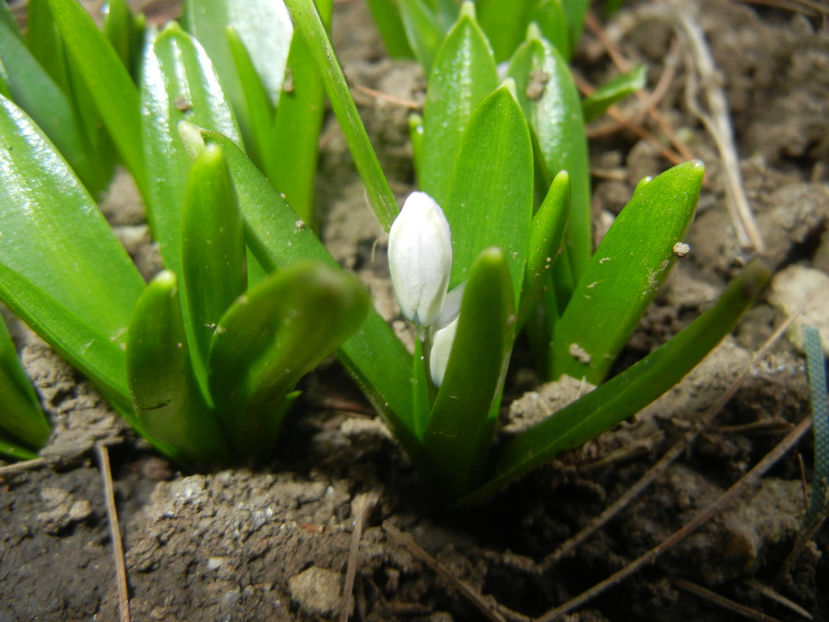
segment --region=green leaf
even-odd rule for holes
[[[18,443],[4,438],[0,432],[0,455],[4,455],[14,460],[33,460],[38,457],[37,453],[31,451],[22,447],[20,447]]]
[[[647,71],[645,65],[640,65],[618,76],[609,82],[603,85],[581,103],[585,122],[588,123],[602,115],[610,106],[645,86]]]
[[[465,4],[460,17],[440,47],[429,79],[425,103],[423,140],[421,149],[420,188],[445,208],[453,172],[460,150],[461,140],[468,121],[479,102],[496,88],[498,81],[494,58],[484,35],[474,18],[474,11],[470,4]]]
[[[317,168],[319,136],[325,111],[325,88],[311,51],[303,37],[295,37],[292,42],[288,62],[288,70],[291,82],[290,89],[287,84],[281,95],[277,110],[273,137],[269,145],[274,163],[269,170],[269,176],[276,188],[285,195],[289,204],[315,230],[317,220],[314,207],[314,184]],[[332,12],[331,0],[317,0],[317,6],[326,25],[330,27]]]
[[[190,355],[182,319],[177,280],[173,272],[166,270],[158,274],[145,289],[134,310],[127,337],[126,360],[130,391],[136,414],[145,431],[162,450],[175,459],[193,466],[204,466],[218,462],[226,462],[228,458],[226,441],[213,411],[204,399],[190,363]]]
[[[409,58],[413,56],[413,52],[409,46],[399,11],[395,3],[388,0],[368,0],[367,3],[387,51],[390,57],[397,58]]]
[[[26,111],[50,138],[73,167],[83,177],[89,164],[84,152],[85,147],[75,119],[70,101],[30,52],[22,40],[14,34],[4,23],[0,21],[0,61],[6,69],[6,79],[11,96],[17,105]]]
[[[563,0],[562,4],[566,15],[570,37],[570,50],[577,50],[583,28],[586,14],[589,8],[590,0]]]
[[[104,33],[124,65],[129,70],[131,63],[131,46],[132,42],[131,21],[131,15],[129,7],[126,0],[109,0],[107,4],[107,11],[104,23]]]
[[[49,5],[72,61],[72,67],[83,79],[96,105],[97,109],[125,164],[132,174],[142,195],[146,197],[147,178],[144,163],[141,134],[141,111],[139,105],[139,94],[128,73],[115,51],[84,8],[75,0],[49,0]]]
[[[393,194],[383,173],[350,93],[349,88],[324,25],[311,0],[285,0],[298,31],[306,41],[321,74],[330,101],[346,140],[357,168],[366,187],[370,204],[381,224],[388,229],[399,211]]]
[[[514,301],[517,306],[523,282],[533,208],[533,172],[532,145],[524,116],[511,90],[505,85],[497,89],[478,105],[471,117],[463,137],[444,210],[452,231],[453,259],[450,289],[467,279],[473,263],[484,248],[496,246],[504,250],[514,290]]]
[[[245,253],[243,224],[227,165],[221,147],[209,144],[193,163],[187,183],[182,220],[182,249],[183,257],[182,286],[187,312],[185,316],[191,325],[187,331],[194,351],[194,365],[196,376],[201,380],[205,375],[205,364],[215,327],[228,308],[245,289]]]
[[[536,23],[544,38],[558,50],[563,58],[569,61],[572,55],[572,50],[570,46],[570,38],[566,14],[563,5],[568,0],[540,0],[532,10],[529,21]]]
[[[48,0],[29,0],[27,15],[27,41],[29,49],[41,66],[52,78],[65,94],[71,93],[68,65],[65,48],[50,9]]]
[[[213,63],[223,88],[239,121],[245,143],[249,147],[259,144],[258,137],[254,135],[252,121],[248,114],[243,84],[226,35],[228,28],[232,28],[248,53],[258,75],[261,79],[272,106],[276,107],[282,89],[293,31],[291,20],[282,0],[188,0],[185,4],[183,19],[187,29],[204,47]]]
[[[23,112],[6,99],[0,97],[0,186],[4,189],[0,219],[3,242],[0,246],[0,298],[57,351],[85,374],[119,405],[125,406],[128,394],[122,345],[131,312],[144,286],[143,280],[92,200],[69,168],[42,133]]]
[[[242,92],[245,109],[240,113],[248,125],[245,137],[247,151],[254,162],[273,180],[270,170],[275,166],[277,153],[269,143],[273,130],[274,104],[259,74],[247,49],[238,34],[232,27],[228,27],[227,36]]]
[[[178,130],[178,123],[186,120],[199,126],[223,133],[232,140],[239,141],[236,125],[209,59],[200,44],[174,24],[164,30],[147,49],[142,72],[142,90],[141,115],[143,122],[143,139],[149,182],[147,201],[148,217],[154,237],[159,243],[165,266],[181,276],[182,209],[186,183],[192,162]]]
[[[42,411],[36,394],[23,368],[4,321],[0,317],[0,402],[2,406],[0,413],[0,436],[13,438],[29,449],[38,449],[47,441],[50,431],[50,425]]]
[[[488,248],[481,253],[472,267],[462,300],[458,326],[445,375],[434,404],[423,439],[427,476],[450,497],[456,498],[478,483],[490,447],[502,389],[514,337],[515,318],[510,277],[504,253],[499,248]]]
[[[617,376],[543,421],[515,435],[500,446],[493,458],[491,480],[461,500],[458,505],[466,506],[480,503],[514,480],[552,460],[560,452],[577,447],[632,415],[680,381],[734,326],[742,313],[751,303],[770,277],[770,271],[762,261],[755,259],[748,263],[722,294],[716,304],[668,342]]]
[[[571,202],[566,238],[566,247],[573,283],[577,282],[584,270],[591,255],[591,224],[589,170],[586,138],[579,97],[567,64],[556,50],[540,38],[537,28],[531,27],[527,40],[515,53],[511,60],[508,73],[516,82],[518,100],[537,138],[546,168],[551,176],[565,169],[570,174]]]
[[[280,422],[271,420],[272,411],[301,378],[360,326],[369,308],[369,299],[364,287],[353,275],[312,262],[301,262],[272,274],[236,301],[221,319],[213,337],[208,362],[210,388],[223,424],[240,455],[261,455],[273,447]]]
[[[18,23],[14,16],[8,3],[0,3],[0,25],[3,25],[10,30],[10,35],[22,40],[22,35]]]
[[[436,15],[422,0],[399,0],[399,11],[406,38],[414,53],[415,57],[421,65],[428,76],[434,64],[436,54],[444,37],[444,32],[441,28]]]
[[[522,327],[531,311],[542,301],[543,288],[547,286],[558,254],[566,226],[569,212],[570,196],[569,176],[566,171],[561,171],[554,179],[548,190],[544,200],[533,218],[530,235],[527,263],[524,277],[518,324]]]
[[[530,13],[534,7],[534,2],[526,0],[519,2],[512,0],[477,0],[475,6],[479,22],[493,48],[496,62],[506,61],[523,39],[530,19]]]
[[[269,271],[284,268],[299,261],[310,259],[333,268],[339,267],[310,229],[297,221],[297,216],[242,151],[229,140],[218,134],[205,131],[205,138],[221,145],[224,150],[237,194],[240,210],[246,223],[246,239],[249,247],[264,268]],[[411,380],[412,358],[391,328],[376,311],[372,310],[356,334],[343,343],[337,355],[368,398],[384,419],[394,435],[411,455],[420,446],[414,434],[414,418],[412,408]]]
[[[594,255],[562,316],[555,326],[552,357],[553,379],[565,374],[597,384],[603,379],[674,263],[674,245],[682,241],[692,221],[705,170],[701,162],[693,161],[674,167],[639,188],[616,219]]]

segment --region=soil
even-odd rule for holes
[[[597,532],[558,560],[547,557],[632,485],[716,402],[783,318],[812,298],[804,320],[821,327],[828,345],[829,215],[829,34],[822,19],[780,9],[712,0],[684,2],[707,38],[728,104],[744,187],[777,276],[766,296],[746,315],[734,333],[675,389],[627,422],[515,484],[486,506],[454,514],[435,505],[402,452],[333,360],[303,381],[304,397],[287,421],[279,456],[269,468],[184,474],[133,435],[89,384],[15,320],[11,328],[55,430],[39,467],[0,471],[0,620],[118,620],[118,592],[101,478],[92,446],[103,441],[109,448],[126,563],[131,612],[134,620],[318,620],[340,618],[350,554],[356,562],[351,611],[352,620],[479,620],[488,607],[491,619],[524,620],[538,616],[596,584],[668,537],[749,470],[810,412],[804,361],[793,340],[779,340],[709,427],[655,482]],[[819,620],[829,619],[829,572],[827,529],[820,530],[793,565],[787,580],[773,583],[800,530],[805,509],[801,476],[811,478],[812,442],[808,435],[755,486],[654,562],[568,615],[568,620],[716,620],[736,618],[738,614],[688,586],[690,582],[781,621],[802,619],[788,598]],[[751,252],[741,245],[728,213],[722,160],[710,135],[686,105],[687,44],[669,23],[644,19],[646,4],[633,2],[607,23],[605,31],[627,60],[647,64],[651,91],[669,67],[676,71],[656,105],[666,123],[707,166],[706,187],[688,241],[692,251],[678,263],[620,359],[619,370],[664,342],[709,306]],[[338,260],[366,280],[380,312],[408,339],[386,276],[385,235],[374,219],[332,114],[322,133],[318,195],[325,243]],[[336,3],[334,41],[351,83],[422,103],[426,81],[416,63],[387,59],[362,1]],[[628,129],[604,131],[614,123],[606,117],[591,125],[594,207],[599,233],[626,202],[638,180],[670,166],[656,146]],[[355,97],[393,189],[402,198],[414,185],[405,106],[355,90]],[[158,269],[141,210],[122,175],[103,210],[146,275]],[[519,350],[511,366],[504,413],[515,424],[549,410],[564,388],[539,384]],[[604,81],[613,71],[600,40],[588,29],[573,64],[593,85]],[[478,603],[426,563],[411,541],[481,598]],[[618,107],[665,141],[634,97]]]

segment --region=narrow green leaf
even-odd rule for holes
[[[594,255],[562,316],[555,326],[552,357],[553,378],[565,374],[597,384],[603,379],[669,271],[675,259],[674,245],[682,241],[692,221],[705,169],[700,161],[683,163],[667,171],[640,188],[616,219]]]
[[[763,261],[755,259],[748,263],[722,294],[716,304],[668,342],[617,376],[543,421],[517,434],[502,444],[493,458],[491,479],[484,485],[461,500],[458,505],[468,506],[482,502],[512,481],[552,460],[560,452],[577,447],[632,415],[672,387],[685,375],[726,335],[731,331],[742,313],[753,301],[770,277],[770,271]]]
[[[240,84],[245,108],[242,114],[249,126],[245,137],[246,149],[252,160],[272,179],[271,171],[275,164],[276,152],[269,143],[273,130],[274,104],[261,78],[245,45],[233,27],[228,27],[226,34]]]
[[[462,300],[458,326],[445,375],[434,404],[423,439],[427,475],[449,496],[456,498],[478,483],[491,442],[501,392],[514,337],[515,318],[510,277],[504,253],[498,248],[483,250],[472,267]]]
[[[557,258],[567,222],[569,211],[570,195],[569,176],[566,171],[561,171],[554,179],[548,190],[547,195],[533,218],[529,241],[529,248],[520,307],[518,325],[522,326],[531,312],[541,301],[544,287],[548,285],[553,266]]]
[[[0,434],[0,455],[4,455],[11,459],[20,461],[25,460],[33,460],[38,457],[37,453],[31,451],[19,446],[19,444],[3,437],[1,432]]]
[[[178,131],[178,123],[185,120],[202,127],[218,131],[239,142],[237,127],[208,57],[197,41],[173,24],[158,35],[152,45],[148,47],[143,65],[141,113],[143,124],[143,140],[149,178],[149,191],[147,197],[148,216],[154,237],[159,243],[165,266],[181,276],[182,209],[186,182],[192,161]]]
[[[193,163],[188,179],[183,212],[182,234],[183,271],[182,287],[188,311],[185,316],[191,324],[188,334],[194,336],[194,365],[197,377],[201,376],[216,325],[232,303],[245,290],[245,253],[243,224],[227,165],[221,147],[209,144]]]
[[[187,29],[204,47],[213,63],[222,85],[237,113],[244,109],[244,96],[226,34],[227,28],[232,27],[249,53],[253,63],[264,84],[274,106],[280,98],[293,30],[291,19],[282,0],[189,0],[185,3],[183,19]]]
[[[427,76],[432,69],[437,51],[444,37],[444,32],[438,22],[436,14],[421,0],[399,0],[399,11],[406,38],[413,51],[415,57],[423,68]]]
[[[12,97],[9,86],[9,80],[8,73],[1,58],[0,61],[0,94],[7,99],[11,99]]]
[[[11,96],[17,105],[24,109],[52,140],[71,165],[82,175],[88,165],[81,136],[76,123],[70,101],[29,51],[23,41],[12,32],[4,23],[0,21],[0,59],[6,70],[6,78]]]
[[[273,164],[269,170],[269,177],[277,189],[286,196],[287,203],[315,230],[317,222],[314,205],[314,184],[317,168],[319,136],[325,111],[325,89],[319,69],[304,38],[298,36],[292,40],[287,69],[290,85],[286,82],[277,109],[273,137],[268,146]],[[326,27],[330,28],[333,6],[331,0],[317,0],[316,4]]]
[[[345,78],[324,25],[311,0],[285,0],[298,31],[305,40],[323,77],[324,84],[331,104],[347,142],[356,166],[366,187],[369,201],[379,221],[388,229],[399,211],[393,194],[383,173],[351,95]]]
[[[182,319],[177,280],[173,272],[166,270],[158,274],[145,289],[134,310],[127,337],[126,358],[130,392],[137,417],[153,441],[174,459],[195,466],[201,466],[228,461],[226,441],[213,411],[204,399],[190,363],[190,355]]]
[[[0,317],[0,402],[2,406],[0,410],[0,435],[14,438],[30,449],[38,449],[47,441],[50,431],[50,425],[41,409],[38,399],[21,363],[4,321]]]
[[[210,387],[223,423],[240,455],[261,455],[273,447],[276,438],[267,432],[276,432],[269,420],[273,410],[301,378],[360,326],[368,311],[369,299],[364,287],[353,275],[312,262],[302,262],[272,274],[234,303],[220,321],[213,337],[208,362]]]
[[[107,3],[107,11],[104,23],[104,33],[124,65],[129,71],[130,65],[130,58],[132,38],[131,25],[131,15],[129,7],[126,0],[109,0]]]
[[[29,0],[27,14],[27,42],[29,49],[41,66],[52,78],[64,93],[68,95],[71,91],[65,47],[52,15],[48,0]]]
[[[72,172],[42,133],[23,112],[6,99],[0,97],[0,185],[4,190],[0,220],[3,242],[0,246],[0,298],[56,350],[122,405],[128,395],[122,346],[131,311],[144,286],[142,279],[100,212]]]
[[[99,113],[125,164],[132,174],[138,187],[146,198],[146,185],[147,179],[142,148],[141,131],[141,116],[138,91],[115,51],[84,8],[75,0],[49,0],[51,10],[72,60],[72,66],[83,78],[96,105]]]
[[[570,37],[567,19],[563,4],[566,0],[542,0],[537,2],[531,13],[529,21],[536,23],[545,39],[557,49],[563,58],[569,61],[572,55],[572,50],[570,46]]]
[[[494,58],[482,30],[475,21],[472,5],[467,3],[455,25],[446,37],[438,52],[433,69],[429,77],[424,114],[424,126],[420,172],[420,188],[444,207],[448,198],[452,175],[460,150],[461,140],[468,121],[479,102],[496,88],[498,80]]]
[[[470,119],[463,137],[444,210],[452,231],[453,261],[450,289],[466,280],[472,265],[481,251],[490,246],[500,247],[504,251],[514,290],[514,302],[518,303],[524,276],[533,208],[533,174],[532,145],[524,116],[511,90],[505,85],[497,89],[479,104]]]
[[[0,3],[0,24],[4,25],[10,31],[9,34],[16,37],[22,41],[22,35],[16,19],[8,3]]]
[[[395,3],[388,0],[368,0],[367,3],[387,51],[390,57],[397,58],[411,58],[413,53],[407,42],[407,38],[398,8]]]
[[[567,64],[556,50],[540,38],[537,28],[531,26],[527,41],[517,50],[511,60],[508,73],[516,82],[518,99],[530,124],[534,130],[548,173],[553,176],[563,169],[569,172],[571,187],[571,202],[566,239],[568,259],[572,274],[571,282],[576,283],[583,272],[591,255],[591,222],[589,172],[586,138],[579,97]]]
[[[640,65],[620,75],[602,86],[582,102],[583,114],[586,124],[602,115],[610,106],[645,86],[647,73],[645,65]]]
[[[334,268],[339,267],[311,230],[297,221],[297,216],[242,151],[230,141],[218,134],[205,132],[205,137],[220,144],[223,148],[233,178],[241,212],[246,222],[246,240],[257,259],[266,270],[282,269],[301,260],[310,259]],[[390,327],[376,311],[372,310],[355,335],[343,343],[337,355],[410,455],[420,446],[414,434],[414,421],[410,383],[412,366],[411,356]]]
[[[507,60],[522,41],[524,37],[534,2],[526,0],[518,3],[514,0],[477,0],[475,4],[479,22],[493,48],[496,62],[501,62]]]
[[[570,38],[570,46],[571,50],[576,50],[583,30],[585,18],[590,4],[590,0],[563,0],[563,6],[567,19]]]

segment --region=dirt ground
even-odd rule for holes
[[[723,0],[694,0],[679,4],[710,45],[715,73],[701,78],[687,34],[675,18],[663,19],[666,3],[632,2],[598,31],[587,28],[574,64],[582,79],[596,85],[614,74],[606,42],[628,62],[647,64],[649,101],[631,97],[619,106],[620,123],[607,115],[589,127],[597,236],[629,198],[637,181],[671,166],[662,149],[678,150],[666,130],[707,166],[707,177],[696,220],[688,237],[691,253],[680,261],[619,360],[620,370],[664,342],[705,309],[752,253],[750,243],[742,243],[727,208],[729,175],[737,171],[766,249],[763,253],[778,272],[769,291],[726,340],[674,390],[624,424],[517,483],[484,507],[453,514],[435,506],[407,460],[336,362],[329,361],[303,382],[304,396],[287,421],[278,459],[267,469],[184,474],[134,436],[83,379],[15,321],[11,327],[55,429],[42,466],[8,471],[0,462],[0,620],[118,620],[118,587],[95,442],[109,447],[124,550],[132,620],[338,620],[347,592],[352,620],[530,620],[541,616],[613,574],[671,536],[749,471],[810,413],[803,355],[785,337],[752,366],[752,355],[784,319],[813,297],[804,320],[822,327],[824,343],[829,343],[829,185],[829,33],[823,17]],[[829,620],[829,572],[827,528],[810,541],[782,579],[777,576],[796,540],[805,509],[802,475],[810,482],[813,444],[808,433],[767,474],[689,535],[628,577],[571,610],[565,620],[722,620],[741,617],[725,598],[772,620]],[[336,3],[334,39],[367,127],[395,192],[402,198],[413,186],[406,106],[360,91],[363,86],[417,103],[424,99],[425,80],[416,63],[388,60],[361,0]],[[318,193],[325,243],[340,262],[366,280],[380,312],[403,331],[388,279],[384,234],[373,217],[333,115],[323,129]],[[564,552],[556,550],[632,486],[713,407],[742,371],[751,369],[745,381],[702,433],[606,524]],[[104,211],[146,275],[158,266],[128,179],[117,181]],[[563,389],[539,384],[519,346],[511,365],[503,417],[522,418],[549,407]],[[739,165],[730,169],[711,133],[694,113],[694,101],[708,109],[707,92],[725,94]]]

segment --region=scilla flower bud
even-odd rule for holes
[[[440,386],[445,375],[458,324],[459,314],[465,283],[463,283],[448,293],[444,304],[439,314],[431,328],[431,348],[429,358],[429,367],[431,379],[436,386]]]
[[[446,296],[452,264],[452,252],[450,227],[439,205],[428,195],[422,192],[413,192],[406,200],[401,211],[390,229],[388,251],[392,284],[403,315],[419,327],[424,327],[433,323],[437,317]]]

